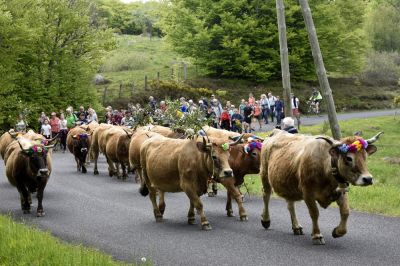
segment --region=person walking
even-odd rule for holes
[[[26,122],[23,114],[19,114],[18,120],[15,126],[15,128],[17,132],[26,132],[26,130],[28,126],[27,122]]]
[[[44,123],[42,124],[40,133],[47,139],[50,139],[51,137],[51,126],[50,126],[48,118],[47,117],[44,121]]]
[[[251,133],[252,128],[251,127],[251,122],[253,114],[253,109],[251,105],[247,102],[246,103],[246,107],[244,109],[244,117],[243,128],[245,133]]]
[[[51,116],[50,122],[51,130],[51,134],[52,138],[53,138],[58,135],[60,130],[59,125],[59,119],[54,111],[53,113],[52,111]]]
[[[299,127],[300,123],[300,119],[299,104],[299,100],[292,92],[291,95],[291,105],[292,113],[293,117],[295,117],[297,121]]]
[[[244,108],[246,107],[246,103],[245,99],[242,99],[240,104],[239,107],[239,112],[243,117],[244,115]]]
[[[281,124],[282,117],[284,116],[284,104],[282,100],[281,100],[279,96],[276,96],[275,107],[275,112],[277,126]]]
[[[76,123],[78,120],[77,116],[73,113],[73,111],[72,107],[68,107],[66,110],[67,114],[66,115],[67,125],[68,129],[70,129],[76,126]]]
[[[257,123],[258,121],[259,126],[259,130],[263,129],[262,128],[262,122],[261,124],[262,118],[261,106],[259,102],[260,101],[256,101],[254,106],[253,109],[253,115],[254,121],[255,119]]]
[[[232,127],[231,118],[228,110],[226,106],[221,114],[219,125],[221,129],[224,129],[229,131],[231,128]]]
[[[88,123],[94,122],[98,122],[98,117],[96,112],[93,108],[89,108],[88,111],[88,118],[87,116]]]
[[[266,125],[267,123],[268,125],[268,117],[270,112],[271,112],[269,100],[267,98],[265,94],[262,94],[261,97],[260,102],[262,113],[262,117],[264,120]]]
[[[294,126],[294,121],[291,117],[287,117],[283,119],[282,122],[283,123],[282,130],[287,131],[289,133],[294,134],[298,133],[298,131]]]
[[[68,132],[67,121],[65,118],[65,116],[63,112],[62,114],[61,112],[59,121],[60,143],[62,152],[65,153],[66,147],[66,141]]]
[[[273,96],[271,92],[269,92],[267,97],[270,107],[270,112],[271,122],[274,122],[275,110],[276,103],[277,97]]]
[[[240,114],[238,109],[236,109],[235,108],[234,113],[231,118],[232,127],[232,131],[235,132],[237,132],[241,134],[242,132],[243,116]]]

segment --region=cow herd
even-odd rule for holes
[[[295,209],[295,202],[302,200],[306,203],[312,220],[312,239],[314,244],[325,244],[324,239],[318,227],[318,204],[325,209],[334,201],[338,204],[340,212],[340,223],[332,232],[333,237],[340,237],[347,233],[346,225],[349,212],[347,193],[349,184],[361,186],[371,185],[373,181],[372,176],[368,171],[366,163],[367,156],[373,154],[377,149],[372,143],[376,141],[382,133],[370,139],[366,140],[358,136],[351,136],[338,141],[325,136],[308,136],[300,134],[292,134],[276,129],[265,140],[250,134],[240,134],[205,126],[196,135],[189,138],[183,133],[178,133],[166,127],[150,125],[133,130],[125,127],[94,123],[76,127],[69,131],[67,138],[68,149],[75,157],[78,172],[87,173],[86,166],[90,160],[94,163],[93,170],[94,176],[99,174],[97,163],[100,152],[106,157],[109,175],[126,180],[129,171],[136,171],[136,179],[140,184],[139,194],[149,197],[152,204],[154,216],[157,222],[162,221],[166,206],[164,194],[168,192],[183,192],[187,195],[190,205],[187,218],[189,224],[195,224],[195,208],[200,218],[202,230],[210,230],[211,226],[206,216],[200,196],[210,191],[209,182],[219,182],[226,188],[227,194],[226,212],[228,216],[233,216],[232,199],[237,202],[240,220],[244,221],[248,219],[239,188],[244,181],[244,175],[260,173],[263,189],[264,206],[261,223],[263,227],[269,228],[271,223],[268,207],[272,190],[286,200],[291,219],[293,232],[296,236],[303,234],[302,228],[297,219]],[[6,174],[11,185],[15,186],[20,194],[22,212],[29,214],[32,202],[31,194],[36,192],[38,200],[37,216],[45,216],[42,204],[43,192],[51,172],[51,157],[55,139],[48,140],[32,131],[22,134],[11,130],[0,136],[0,153],[6,165]]]

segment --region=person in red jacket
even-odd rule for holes
[[[220,125],[221,129],[223,129],[230,130],[232,126],[231,122],[231,118],[228,109],[225,107],[221,115],[220,120]]]

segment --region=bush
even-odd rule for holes
[[[380,85],[397,85],[400,75],[400,54],[397,52],[372,52],[367,58],[366,64],[364,70],[361,74],[361,82],[367,85],[373,86]]]
[[[394,98],[394,102],[395,106],[398,106],[399,108],[400,104],[400,96],[398,96]]]
[[[101,72],[117,72],[121,71],[142,70],[149,66],[148,62],[148,58],[145,55],[141,54],[134,54],[118,53],[113,56],[109,59],[107,61],[101,68]]]

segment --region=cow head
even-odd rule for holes
[[[370,139],[366,140],[356,136],[350,137],[343,139],[339,142],[333,143],[330,153],[332,157],[333,161],[337,161],[337,169],[339,174],[348,182],[354,185],[361,186],[367,186],[373,184],[373,176],[369,173],[366,162],[367,156],[371,155],[377,151],[377,147],[371,144],[376,141],[383,132],[377,133],[377,135]]]
[[[38,180],[42,180],[48,178],[50,173],[47,163],[47,158],[49,150],[53,148],[56,144],[48,145],[48,140],[42,140],[41,142],[33,141],[29,143],[28,147],[22,147],[20,140],[17,141],[20,146],[21,150],[21,155],[25,157],[29,160],[29,164],[30,170],[36,176]]]
[[[84,133],[80,133],[82,134],[77,134],[72,136],[73,140],[74,138],[74,144],[73,142],[74,148],[78,150],[79,154],[81,154],[84,159],[86,159],[86,156],[88,152],[89,146],[89,138],[90,134]]]
[[[213,177],[217,179],[220,178],[226,178],[233,177],[233,171],[229,164],[229,160],[230,152],[229,154],[230,146],[237,145],[241,140],[241,138],[234,142],[227,143],[222,140],[218,139],[208,139],[208,143],[203,136],[203,142],[197,142],[197,146],[200,151],[208,154],[210,159],[208,163],[211,169],[212,169]]]

